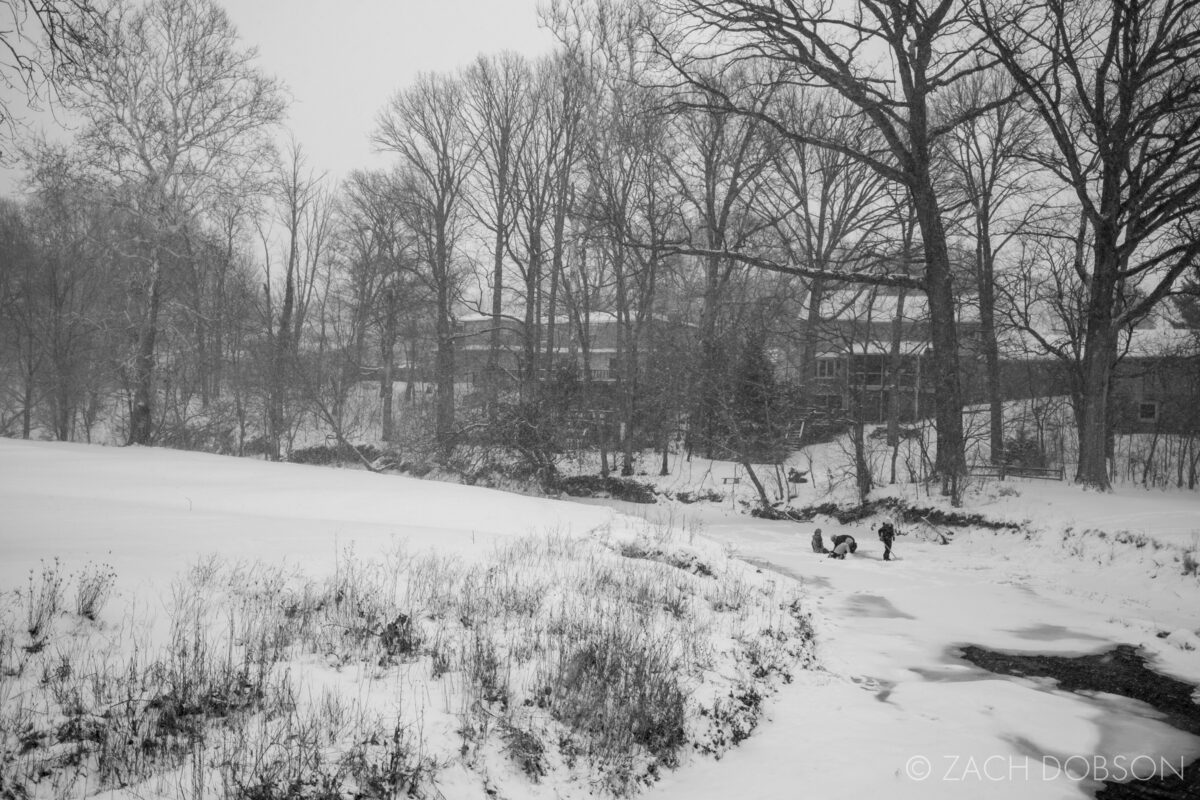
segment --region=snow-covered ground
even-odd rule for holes
[[[1058,521],[1026,535],[979,530],[957,535],[948,546],[916,540],[916,532],[897,541],[898,562],[882,562],[882,546],[867,527],[819,520],[826,536],[848,531],[863,543],[856,557],[836,562],[809,552],[808,536],[785,525],[702,511],[707,535],[736,547],[739,554],[780,570],[802,582],[815,606],[821,671],[806,673],[776,698],[769,723],[738,750],[716,763],[701,763],[666,778],[650,795],[665,798],[780,798],[800,789],[810,797],[1087,797],[1096,786],[1080,778],[1083,757],[1114,769],[1140,755],[1139,775],[1163,757],[1177,770],[1200,754],[1200,740],[1166,726],[1152,709],[1111,695],[1092,699],[1056,690],[1044,682],[997,677],[960,660],[953,649],[964,643],[1005,650],[1069,654],[1099,652],[1124,642],[1144,647],[1157,668],[1200,684],[1200,584],[1195,576],[1183,576],[1173,553],[1152,546],[1097,544],[1097,558],[1075,557],[1054,531]],[[1200,506],[1193,497],[1178,497],[1156,518],[1159,497],[1113,499],[1062,491],[1064,487],[1024,484],[1018,488],[1027,495],[1021,518],[1076,519],[1076,526],[1104,530],[1102,505],[1122,509],[1152,535],[1157,520],[1174,538],[1189,516],[1193,527],[1200,525]]]
[[[1126,491],[1103,495],[1052,482],[981,483],[967,494],[965,509],[1021,524],[1021,532],[962,530],[946,547],[921,539],[918,526],[897,541],[898,562],[884,562],[868,523],[846,526],[819,518],[825,535],[853,532],[862,545],[856,557],[834,562],[810,551],[812,526],[757,520],[740,513],[736,502],[638,507],[612,503],[569,503],[395,477],[166,451],[0,440],[0,589],[20,591],[49,558],[74,568],[88,561],[110,563],[120,578],[114,605],[160,602],[169,579],[213,551],[230,560],[282,561],[310,575],[328,574],[349,546],[364,561],[387,558],[399,541],[408,552],[432,551],[462,562],[486,560],[499,543],[554,531],[566,537],[613,539],[668,527],[699,534],[680,553],[714,563],[722,551],[737,553],[763,571],[754,578],[778,593],[797,589],[817,634],[816,668],[793,670],[793,680],[765,702],[767,722],[721,758],[690,752],[645,793],[665,800],[741,797],[1087,797],[1096,785],[1080,776],[1084,766],[1145,772],[1152,766],[1176,768],[1200,755],[1200,740],[1169,727],[1151,708],[1123,698],[1062,693],[1046,682],[998,677],[961,661],[954,648],[963,644],[1042,653],[1095,653],[1126,642],[1143,648],[1157,669],[1200,684],[1200,581],[1188,559],[1200,556],[1200,494]],[[570,795],[586,787],[522,783],[520,772],[489,784],[507,797]],[[448,798],[482,797],[479,777],[443,764],[442,795]],[[746,489],[736,466],[693,463],[710,487]],[[454,737],[437,727],[451,724],[432,715],[422,735]],[[801,504],[828,490],[818,484],[799,484]],[[0,714],[13,707],[14,697],[0,695]],[[733,670],[734,662],[716,660],[714,671]]]

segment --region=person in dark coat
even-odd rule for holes
[[[829,558],[844,559],[848,553],[855,553],[857,549],[857,543],[853,536],[846,534],[839,534],[832,538],[833,547],[829,554]]]
[[[817,528],[814,532],[812,538],[812,548],[814,553],[825,553],[829,552],[824,545],[821,528]]]
[[[894,527],[891,522],[886,521],[879,526],[878,533],[879,538],[883,543],[885,548],[883,558],[886,561],[892,560],[892,548],[896,532]]]

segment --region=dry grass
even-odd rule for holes
[[[505,782],[555,780],[626,796],[695,749],[718,755],[752,731],[763,696],[811,657],[811,633],[794,595],[774,582],[668,528],[647,526],[638,536],[574,538],[553,534],[514,541],[475,564],[398,550],[379,560],[366,560],[346,551],[329,577],[313,578],[270,565],[204,560],[172,584],[164,623],[103,613],[114,582],[108,569],[88,567],[78,573],[75,614],[64,611],[57,563],[22,594],[3,595],[0,625],[0,797],[50,797],[122,789],[203,798],[293,798],[421,796],[441,769],[453,764],[477,772],[486,785],[500,792]]]

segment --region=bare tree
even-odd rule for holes
[[[491,307],[492,324],[484,382],[485,401],[490,414],[494,414],[498,391],[499,365],[504,299],[504,268],[516,219],[516,193],[519,173],[529,166],[524,153],[533,122],[530,98],[532,79],[529,64],[520,56],[512,52],[493,57],[479,57],[465,73],[463,81],[468,110],[465,120],[479,150],[475,173],[481,197],[473,206],[476,218],[492,236]]]
[[[695,417],[701,423],[696,433],[711,456],[715,433],[711,428],[721,403],[718,394],[726,389],[719,377],[717,351],[724,334],[720,323],[731,282],[746,266],[720,254],[727,249],[746,249],[753,237],[776,221],[763,197],[770,179],[764,179],[776,156],[776,143],[769,128],[753,115],[741,115],[708,105],[702,97],[686,98],[671,120],[670,135],[676,149],[668,163],[684,203],[684,212],[696,229],[689,237],[710,253],[701,259],[702,281],[698,336],[699,360],[694,381]],[[748,80],[739,70],[711,78],[722,83],[725,92],[752,108],[766,109],[773,100],[777,87],[769,82]]]
[[[887,180],[875,170],[843,152],[814,144],[807,138],[791,140],[777,152],[773,180],[768,183],[768,196],[775,209],[776,229],[792,261],[816,271],[807,281],[807,296],[797,337],[800,347],[799,379],[804,403],[811,403],[815,374],[814,353],[821,343],[821,312],[829,292],[842,284],[826,277],[840,272],[871,271],[881,260],[888,259],[890,270],[895,268],[893,239],[886,239],[896,202]],[[777,100],[777,114],[791,130],[810,131],[813,139],[842,141],[861,151],[879,147],[878,136],[871,127],[860,125],[853,106],[834,94],[807,90],[782,91]]]
[[[1033,115],[1018,102],[994,106],[988,113],[970,118],[943,140],[944,155],[951,168],[950,178],[969,211],[968,231],[975,244],[976,271],[980,324],[980,338],[985,364],[984,372],[989,409],[989,437],[992,463],[1000,463],[1004,445],[1003,418],[995,291],[999,256],[1002,250],[1027,227],[1042,205],[1037,198],[1028,154],[1036,147],[1041,132]],[[1010,81],[1002,72],[980,73],[954,87],[947,101],[949,114],[987,104],[988,99],[1012,94]]]
[[[0,0],[0,87],[8,91],[0,92],[0,127],[10,138],[15,131],[16,116],[12,107],[13,92],[22,92],[31,107],[36,107],[45,86],[56,92],[70,77],[73,70],[83,66],[101,44],[104,36],[103,13],[98,4],[88,0]],[[10,148],[0,146],[0,163],[7,161],[13,154]]]
[[[437,394],[436,439],[446,453],[453,445],[455,434],[454,345],[453,312],[460,293],[461,273],[455,252],[462,233],[466,183],[478,155],[477,144],[469,134],[464,119],[463,84],[445,76],[421,74],[414,85],[396,95],[380,114],[374,140],[380,148],[398,154],[404,175],[406,220],[416,239],[423,277],[435,299],[436,373]]]
[[[575,195],[575,172],[581,157],[585,118],[592,88],[579,61],[571,53],[559,53],[538,63],[536,71],[535,117],[535,134],[541,150],[541,160],[546,166],[550,232],[550,284],[546,293],[545,312],[545,361],[542,368],[548,373],[554,366],[557,336],[556,329],[560,304],[560,294],[565,294],[564,271],[568,256],[569,240],[568,219],[573,210]]]
[[[129,442],[146,445],[152,442],[156,346],[168,265],[174,262],[167,250],[167,237],[180,232],[198,212],[207,194],[240,171],[240,163],[262,159],[270,151],[268,132],[281,118],[284,106],[277,84],[254,67],[255,50],[240,48],[237,33],[225,12],[212,0],[157,0],[139,8],[118,0],[107,20],[103,45],[74,71],[71,98],[87,123],[82,139],[96,165],[120,185],[124,205],[140,222],[146,234],[127,255],[145,266],[137,291],[143,306],[137,326],[130,366],[133,386]]]
[[[282,458],[281,444],[285,435],[287,397],[297,375],[297,359],[308,306],[315,291],[329,227],[330,201],[321,184],[321,178],[308,171],[302,148],[293,142],[286,160],[280,167],[275,183],[275,204],[286,250],[282,266],[282,275],[273,275],[271,250],[275,246],[273,226],[260,227],[266,276],[263,289],[264,317],[267,332],[266,437],[269,457],[274,461]],[[276,280],[281,280],[280,295],[276,300]]]
[[[936,182],[935,150],[939,140],[967,120],[988,110],[991,104],[962,110],[955,116],[938,118],[937,99],[943,92],[987,66],[985,55],[957,0],[862,0],[853,4],[775,2],[763,0],[657,0],[657,8],[678,23],[658,35],[660,50],[684,81],[709,93],[712,103],[738,113],[757,116],[787,138],[837,150],[871,167],[886,179],[904,186],[916,210],[923,241],[924,273],[918,281],[890,275],[872,277],[872,282],[917,287],[929,295],[937,398],[937,467],[944,491],[958,501],[960,477],[965,467],[958,338],[955,322],[955,290],[941,202]],[[867,149],[790,128],[774,115],[746,107],[705,77],[714,57],[726,63],[764,60],[785,67],[784,81],[828,87],[854,106],[861,124],[875,128],[881,146]],[[747,260],[762,267],[800,271],[798,267],[758,256]]]
[[[396,350],[401,334],[401,313],[415,314],[422,300],[421,294],[414,284],[415,273],[412,262],[412,238],[404,223],[402,188],[397,175],[381,172],[354,172],[345,190],[344,229],[348,278],[351,284],[356,327],[354,339],[355,363],[360,365],[365,360],[364,340],[368,327],[374,326],[378,331],[380,367],[381,438],[390,442],[394,435],[394,400]]]
[[[1103,490],[1111,486],[1107,467],[1111,428],[1109,397],[1112,372],[1118,356],[1119,332],[1145,317],[1200,255],[1196,226],[1200,203],[1200,0],[1147,0],[1140,2],[1037,0],[981,0],[970,5],[990,44],[1047,128],[1049,145],[1033,155],[1075,193],[1086,227],[1089,255],[1077,265],[1087,290],[1082,377],[1084,390],[1081,407],[1076,409],[1079,438],[1078,481]]]

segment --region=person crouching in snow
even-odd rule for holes
[[[832,541],[833,547],[829,554],[829,558],[844,559],[848,553],[855,553],[857,549],[857,543],[853,536],[846,534],[840,534],[833,537]]]
[[[892,549],[893,543],[896,533],[895,529],[891,522],[885,522],[880,525],[878,532],[879,539],[883,542],[885,548],[883,556],[883,560],[887,561],[892,560]]]
[[[814,532],[812,538],[812,548],[814,553],[827,553],[829,552],[824,545],[821,528],[817,528]]]

